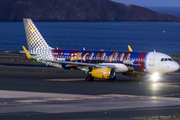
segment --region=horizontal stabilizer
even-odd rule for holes
[[[23,49],[28,59],[29,58],[30,60],[31,56],[24,46],[22,46]]]

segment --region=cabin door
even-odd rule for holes
[[[149,61],[149,66],[154,66],[154,61],[155,55],[151,55]]]

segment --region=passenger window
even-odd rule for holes
[[[162,58],[161,61],[164,61],[164,58]]]

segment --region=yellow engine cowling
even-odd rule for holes
[[[113,79],[115,76],[115,72],[113,68],[96,68],[98,69],[93,69],[91,75],[96,78],[110,79]]]
[[[139,73],[121,73],[124,75],[130,77],[134,77],[138,78],[143,77],[143,75]]]

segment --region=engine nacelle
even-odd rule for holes
[[[113,79],[115,76],[115,70],[112,68],[96,68],[98,69],[93,69],[91,74],[92,74],[93,77],[98,78],[109,79]]]
[[[138,78],[143,77],[143,74],[137,73],[121,73],[124,75],[130,77],[134,77]]]

